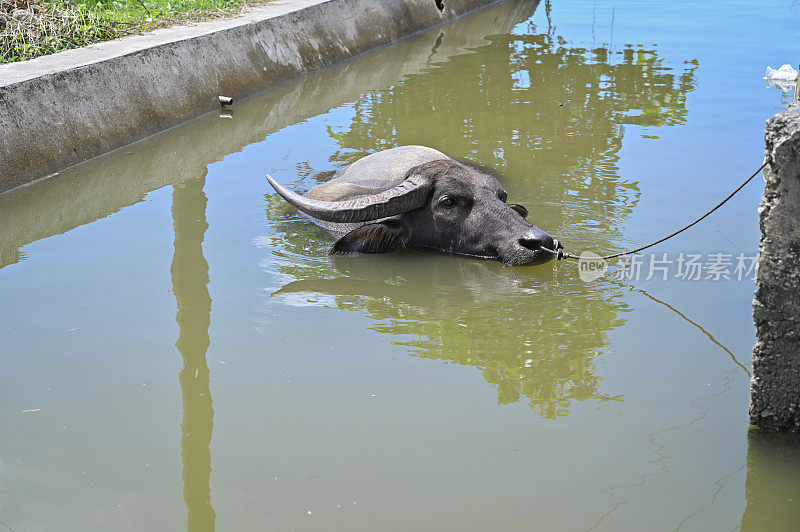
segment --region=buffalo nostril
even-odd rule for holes
[[[534,231],[529,231],[524,237],[519,239],[519,243],[524,247],[534,251],[544,248],[551,250],[554,250],[554,241],[553,237],[541,230],[536,230]]]

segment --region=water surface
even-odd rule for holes
[[[544,3],[506,0],[462,19],[285,85],[25,188],[0,195],[0,520],[15,530],[531,530],[790,530],[800,518],[800,447],[797,440],[748,432],[747,417],[753,283],[749,278],[682,280],[672,274],[582,281],[573,262],[522,268],[409,251],[377,256],[329,257],[327,236],[277,197],[263,178],[267,172],[296,190],[307,190],[362,155],[398,145],[424,144],[496,172],[513,202],[527,205],[533,222],[561,239],[570,250],[614,251],[655,239],[705,211],[763,161],[763,123],[790,98],[762,81],[763,69],[797,58],[800,20],[790,2],[681,4],[614,1]],[[761,183],[751,185],[706,223],[658,247],[657,254],[756,255]]]

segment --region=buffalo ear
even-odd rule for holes
[[[405,240],[403,227],[399,220],[390,220],[364,225],[346,234],[336,242],[329,251],[330,254],[377,253],[386,253],[395,250],[404,245]]]
[[[523,206],[518,204],[508,204],[509,207],[516,212],[521,216],[526,219],[529,213],[527,209]]]

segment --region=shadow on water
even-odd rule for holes
[[[747,503],[742,520],[741,531],[750,532],[772,530],[788,530],[787,523],[800,523],[800,434],[783,434],[750,429],[748,436],[747,469],[745,492]]]
[[[533,222],[577,248],[613,249],[621,245],[621,226],[633,210],[639,195],[638,183],[621,180],[617,164],[625,125],[658,126],[681,124],[686,118],[686,96],[694,87],[695,61],[688,61],[677,71],[665,66],[655,50],[629,44],[619,49],[573,47],[549,29],[541,34],[528,18],[505,34],[490,35],[467,52],[434,59],[426,68],[406,75],[388,89],[367,92],[355,101],[350,123],[327,130],[340,148],[329,157],[334,168],[376,151],[404,144],[426,144],[498,173],[512,201],[527,205]],[[267,217],[276,232],[264,245],[274,249],[276,269],[287,276],[287,284],[275,293],[291,304],[324,304],[365,313],[376,321],[372,329],[390,335],[417,356],[475,366],[496,389],[500,404],[526,400],[538,414],[549,419],[567,415],[571,404],[591,398],[599,403],[623,398],[600,389],[601,379],[596,373],[596,357],[608,350],[608,332],[624,323],[623,288],[607,282],[582,283],[561,270],[567,265],[511,269],[496,264],[406,252],[385,257],[325,258],[329,241],[322,232],[290,209],[273,193],[265,196]],[[314,173],[308,169],[289,178],[296,188],[308,188],[329,178],[332,172]]]
[[[178,307],[176,318],[179,328],[179,337],[175,345],[182,356],[183,366],[179,374],[183,409],[181,452],[183,471],[183,494],[187,509],[187,529],[191,532],[214,531],[216,516],[210,500],[210,481],[211,467],[210,444],[212,436],[214,413],[209,383],[209,369],[205,358],[210,343],[209,334],[211,303],[207,285],[209,281],[208,264],[203,254],[202,245],[207,227],[206,214],[207,199],[203,191],[205,178],[186,181],[174,186],[172,210],[174,229],[174,253],[171,270],[173,291]]]
[[[743,364],[738,360],[732,351],[722,344],[708,331],[701,325],[690,318],[685,314],[670,304],[655,297],[644,290],[632,286],[619,284],[621,286],[625,286],[628,290],[640,293],[650,300],[666,308],[679,317],[685,322],[699,331],[711,342],[727,354],[733,364],[737,366],[746,374],[747,378],[752,378],[751,371]]]

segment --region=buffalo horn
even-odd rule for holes
[[[352,200],[340,201],[325,201],[308,198],[297,194],[279,183],[268,174],[266,179],[281,197],[299,210],[314,218],[325,221],[340,223],[353,223],[381,219],[410,211],[422,206],[427,199],[430,182],[422,177],[415,175],[410,176],[400,184],[379,193],[359,197]]]

